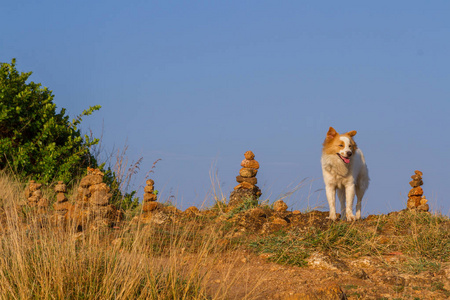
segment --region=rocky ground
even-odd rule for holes
[[[448,299],[450,295],[450,268],[448,264],[442,266],[439,272],[423,272],[419,274],[410,274],[399,272],[397,267],[408,258],[401,255],[396,255],[377,257],[366,256],[355,259],[345,259],[335,260],[326,255],[316,253],[311,258],[309,266],[303,267],[276,264],[268,261],[265,255],[256,255],[251,252],[243,251],[229,252],[214,270],[210,284],[210,290],[215,292],[222,282],[231,277],[235,282],[229,294],[231,299],[243,299],[248,293],[252,299]]]
[[[215,255],[208,265],[208,289],[212,295],[226,289],[230,299],[435,299],[450,299],[450,222],[448,217],[408,211],[395,212],[388,215],[372,215],[362,220],[351,223],[343,221],[332,222],[326,218],[327,212],[313,211],[304,213],[288,211],[283,205],[261,206],[247,204],[235,207],[217,205],[212,209],[201,211],[193,207],[182,212],[173,207],[161,207],[148,215],[135,218],[134,222],[164,226],[185,225],[194,222],[204,229],[213,224],[217,237],[213,240],[221,254],[219,260]],[[187,259],[187,265],[196,263]]]

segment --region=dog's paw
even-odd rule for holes
[[[348,222],[349,221],[356,221],[357,218],[352,214],[347,214],[346,218]]]
[[[336,214],[330,214],[327,218],[327,219],[331,219],[332,221],[336,221],[337,217]]]
[[[355,214],[356,218],[356,220],[360,220],[361,218],[361,213],[360,212],[356,212],[356,216]]]

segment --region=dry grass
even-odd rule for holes
[[[82,233],[69,230],[65,231],[48,225],[43,225],[36,216],[31,213],[23,214],[23,185],[4,174],[0,174],[0,204],[3,224],[0,236],[0,299],[226,299],[232,280],[223,283],[213,291],[208,290],[211,269],[222,253],[217,249],[217,231],[213,227],[190,225],[181,226],[169,225],[165,227],[155,226],[127,225],[120,230],[102,229]]]

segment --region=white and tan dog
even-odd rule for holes
[[[337,192],[341,206],[341,220],[345,216],[347,220],[352,221],[361,218],[361,202],[369,183],[368,171],[362,151],[357,146],[353,138],[357,132],[352,131],[342,134],[337,133],[335,129],[330,127],[323,145],[321,161],[324,181],[326,189],[326,194],[330,209],[329,218],[336,221],[336,210],[335,206],[336,198],[336,190]],[[355,216],[352,211],[355,193],[357,197],[356,214]]]

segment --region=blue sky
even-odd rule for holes
[[[19,71],[33,71],[31,79],[53,90],[56,106],[67,109],[72,118],[91,105],[101,104],[103,109],[83,121],[82,130],[102,137],[103,157],[128,145],[127,155],[129,164],[142,157],[141,172],[135,176],[134,186],[141,194],[145,176],[156,159],[161,159],[151,175],[162,200],[170,198],[181,208],[212,202],[210,174],[216,174],[225,198],[231,193],[245,151],[252,150],[261,166],[257,177],[265,199],[272,202],[307,178],[302,187],[284,200],[294,209],[319,208],[327,210],[320,165],[321,145],[330,125],[340,132],[357,130],[356,141],[366,156],[371,182],[363,204],[363,215],[382,213],[405,208],[410,178],[416,168],[424,172],[424,190],[433,210],[449,214],[450,119],[450,3],[446,1],[379,1],[375,2],[345,1],[128,1],[3,1],[0,5],[0,61],[9,62],[16,57]]]

